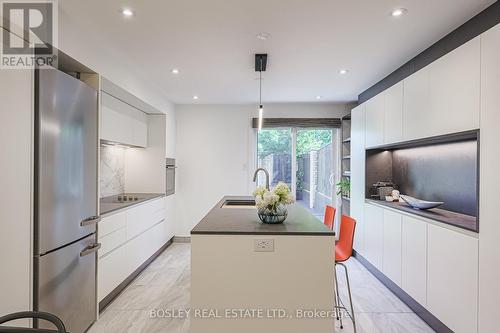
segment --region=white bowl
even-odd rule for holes
[[[410,196],[404,195],[400,195],[400,196],[410,207],[423,210],[435,208],[444,204],[444,202],[435,202],[420,200]]]

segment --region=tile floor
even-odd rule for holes
[[[157,318],[151,316],[151,310],[172,309],[189,309],[190,273],[190,244],[184,243],[174,243],[139,276],[135,279],[117,299],[102,313],[98,322],[94,324],[88,333],[189,333],[189,320],[184,318],[177,319]],[[358,262],[353,257],[348,263],[357,322],[358,333],[430,333],[434,331],[386,288]],[[343,301],[346,302],[347,296],[342,269],[339,267],[339,287]],[[352,323],[348,318],[344,318],[344,328],[341,332],[348,333],[353,332]],[[341,330],[337,321],[337,333]],[[158,314],[162,317],[163,313],[159,310]]]

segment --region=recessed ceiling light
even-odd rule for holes
[[[344,75],[348,73],[348,70],[346,69],[341,69],[340,71],[339,69],[339,74]]]
[[[270,38],[272,36],[269,33],[265,32],[261,32],[256,35],[257,39],[262,40],[266,40]]]
[[[175,68],[171,70],[171,73],[174,74],[179,74],[179,70]]]
[[[122,14],[126,17],[131,17],[135,14],[134,13],[130,8],[125,8],[122,10]]]
[[[193,98],[193,100],[197,100],[200,98],[196,95],[194,95]]]
[[[322,98],[319,94],[317,97],[316,95],[316,99],[319,100]]]
[[[407,13],[407,9],[403,8],[397,8],[395,9],[391,12],[391,15],[394,17],[399,17]]]

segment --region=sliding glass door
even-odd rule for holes
[[[278,182],[282,181],[288,184],[291,189],[293,186],[292,181],[293,177],[292,172],[293,148],[292,128],[273,128],[271,129],[263,129],[258,133],[257,156],[258,166],[266,169],[270,175],[270,185],[275,186]],[[260,174],[258,183],[259,187],[265,185],[265,178]]]
[[[316,128],[312,129],[294,128],[266,128],[257,133],[257,165],[269,171],[271,187],[275,185],[280,181],[287,183],[295,194],[297,202],[307,208],[315,215],[322,219],[326,205],[334,204],[335,162],[334,157],[336,153],[333,130],[329,128]],[[264,185],[265,180],[262,173],[257,184]]]

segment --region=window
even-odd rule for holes
[[[334,200],[334,158],[336,150],[333,144],[333,128],[318,128],[310,129],[289,127],[285,128],[279,127],[275,128],[265,128],[257,133],[257,166],[265,168],[270,173],[270,185],[274,186],[280,181],[287,183],[295,194],[298,203],[302,204],[320,218],[323,216],[326,204],[332,204]],[[265,182],[264,174],[259,174],[258,186],[263,186]]]

